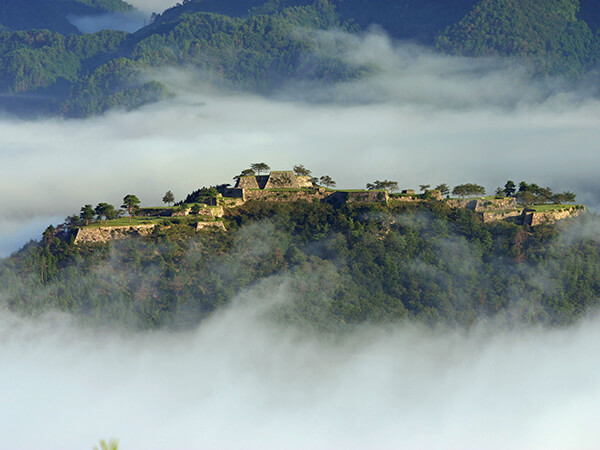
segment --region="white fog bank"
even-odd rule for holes
[[[433,331],[400,325],[392,329],[365,329],[343,337],[316,337],[277,328],[259,319],[259,305],[231,307],[190,333],[125,335],[109,331],[85,331],[62,317],[51,317],[33,322],[17,318],[3,310],[0,322],[0,399],[0,433],[3,447],[14,449],[90,449],[100,438],[119,437],[122,449],[231,449],[330,448],[525,449],[589,449],[598,447],[597,419],[600,414],[600,363],[596,357],[600,339],[600,323],[597,318],[566,330],[519,329],[515,330]]]

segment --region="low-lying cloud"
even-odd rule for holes
[[[139,10],[149,13],[154,12],[160,13],[169,8],[175,6],[178,2],[171,0],[129,0],[126,2],[132,5]]]
[[[366,327],[343,335],[316,335],[274,325],[265,319],[265,311],[286,299],[285,284],[258,295],[245,293],[232,305],[190,332],[130,334],[105,327],[85,330],[65,316],[55,315],[33,321],[2,311],[0,322],[0,394],[5,407],[0,410],[0,428],[6,448],[89,448],[101,438],[119,437],[123,448],[248,448],[349,448],[512,449],[595,448],[598,443],[596,419],[600,413],[600,367],[595,354],[600,341],[598,317],[567,329],[473,327],[472,331],[432,330],[406,324],[385,328]]]
[[[0,120],[0,191],[12,193],[2,199],[2,218],[4,222],[39,216],[64,216],[78,212],[81,205],[105,201],[119,205],[124,194],[135,193],[145,206],[159,205],[164,192],[172,190],[178,200],[201,186],[225,183],[251,163],[264,160],[274,169],[288,169],[301,162],[318,176],[329,174],[341,188],[359,188],[376,179],[397,180],[402,188],[413,188],[421,184],[476,182],[485,186],[489,193],[508,179],[532,181],[559,191],[568,189],[579,193],[577,200],[597,209],[599,187],[596,168],[600,162],[600,102],[597,97],[582,95],[590,90],[561,90],[559,80],[531,81],[518,66],[497,60],[480,60],[437,55],[411,45],[395,44],[377,32],[359,38],[342,35],[355,63],[378,64],[379,70],[368,79],[325,87],[317,84],[289,85],[270,98],[250,94],[226,92],[202,81],[201,76],[193,71],[163,72],[157,76],[180,94],[176,99],[156,104],[129,113],[117,111],[86,120],[22,120],[6,117]],[[0,249],[17,249],[23,242],[19,236],[1,233]],[[339,39],[339,33],[323,39]]]
[[[68,20],[83,33],[93,33],[104,29],[124,31],[132,33],[138,30],[149,23],[149,19],[144,13],[138,12],[130,13],[112,13],[88,16],[70,16]]]

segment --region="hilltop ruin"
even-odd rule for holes
[[[82,227],[77,230],[75,243],[90,243],[105,242],[134,235],[148,235],[154,231],[158,223],[166,223],[170,220],[182,220],[194,226],[196,230],[226,230],[224,218],[228,212],[250,201],[281,202],[291,202],[300,200],[324,202],[337,206],[355,203],[377,203],[393,206],[409,203],[444,202],[450,207],[473,210],[484,222],[507,221],[522,225],[536,226],[545,223],[550,223],[580,214],[586,207],[579,205],[543,205],[537,208],[520,205],[515,197],[495,197],[452,199],[443,197],[440,191],[432,190],[417,195],[413,189],[405,189],[399,194],[393,194],[384,189],[374,190],[343,190],[326,188],[318,185],[308,176],[300,176],[291,171],[273,171],[266,175],[239,176],[234,187],[224,185],[217,188],[218,196],[207,199],[206,203],[195,204],[194,209],[189,205],[182,205],[173,208],[159,207],[141,209],[135,223],[129,225],[119,224]]]

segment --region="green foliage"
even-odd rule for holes
[[[469,324],[481,317],[506,318],[511,321],[533,321],[551,324],[568,324],[598,306],[600,295],[600,247],[594,240],[562,238],[552,226],[541,226],[530,229],[507,223],[483,224],[471,210],[449,208],[440,202],[394,206],[354,204],[337,208],[327,204],[300,201],[293,203],[248,202],[226,219],[232,232],[196,232],[187,218],[171,219],[169,227],[157,226],[153,235],[98,245],[75,245],[56,228],[47,229],[40,243],[30,243],[11,257],[0,261],[0,281],[7,304],[14,310],[30,313],[56,308],[82,316],[122,322],[140,328],[193,326],[232,300],[240,292],[251,290],[257,283],[276,284],[285,280],[292,300],[274,310],[275,318],[322,329],[337,329],[365,322],[392,322],[406,318],[430,323]],[[596,219],[583,217],[571,225],[575,237],[578,227],[587,228],[585,221]]]
[[[327,84],[368,75],[374,68],[357,66],[341,60],[338,56],[346,43],[322,39],[319,30],[334,29],[357,31],[357,24],[365,27],[373,23],[381,24],[395,36],[435,45],[440,50],[455,54],[481,56],[494,55],[511,56],[530,63],[534,73],[580,76],[600,61],[600,40],[587,23],[597,30],[600,16],[585,0],[580,16],[576,15],[581,2],[574,0],[454,0],[443,2],[436,0],[384,0],[374,3],[361,0],[273,0],[265,2],[258,0],[195,0],[182,2],[160,14],[154,14],[152,23],[133,34],[106,31],[84,36],[58,34],[74,32],[71,25],[47,27],[57,32],[34,30],[16,32],[0,31],[0,93],[18,94],[17,98],[26,98],[42,110],[77,117],[99,114],[117,106],[128,110],[172,96],[166,86],[152,79],[153,69],[171,66],[195,67],[206,79],[227,87],[270,93],[289,80],[300,81],[315,78]],[[33,0],[24,4],[9,0],[6,7],[0,8],[0,22],[4,14],[13,17],[19,9],[25,13],[34,11],[47,21],[59,23],[55,12],[78,14],[128,10],[129,6],[118,0]]]
[[[118,450],[119,446],[119,441],[116,439],[110,439],[109,441],[101,440],[99,444],[99,447],[94,447],[94,450]]]
[[[399,187],[398,186],[398,182],[387,180],[379,181],[381,180],[377,180],[373,183],[367,183],[366,188],[368,190],[387,190],[391,192],[398,191]]]
[[[218,195],[218,190],[214,187],[204,187],[194,191],[186,196],[185,200],[181,203],[189,204],[196,203],[202,203],[212,205],[216,204],[215,200]]]
[[[553,74],[562,73],[577,75],[582,73],[598,61],[599,51],[599,41],[587,24],[576,16],[580,4],[578,0],[482,0],[476,4],[466,16],[456,24],[447,28],[437,39],[437,48],[447,52],[470,56],[483,56],[498,55],[519,57],[530,61],[536,72]]]
[[[456,196],[463,197],[481,196],[485,195],[485,188],[479,185],[471,183],[466,183],[468,184],[463,184],[455,186],[452,191],[452,194]]]

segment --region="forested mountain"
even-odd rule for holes
[[[568,324],[597,308],[600,295],[600,246],[597,239],[587,239],[581,231],[595,228],[595,217],[584,215],[564,225],[561,234],[554,225],[527,227],[504,222],[483,223],[472,210],[451,208],[439,201],[389,207],[382,204],[358,204],[339,207],[306,201],[276,203],[252,201],[230,213],[227,219],[228,232],[220,231],[199,233],[182,218],[173,217],[170,223],[157,227],[152,235],[103,244],[74,244],[72,239],[49,227],[40,243],[33,242],[0,263],[0,293],[14,311],[33,314],[55,309],[104,321],[121,322],[141,328],[194,325],[234,299],[242,290],[254,292],[250,297],[271,296],[271,286],[287,285],[290,302],[277,306],[274,319],[322,329],[339,329],[363,323],[387,323],[409,318],[429,324],[453,324],[468,325],[481,319],[500,319],[515,323],[529,322],[558,325]]]
[[[578,0],[487,0],[478,3],[467,15],[456,24],[450,27],[437,38],[437,47],[445,51],[470,56],[487,56],[491,55],[514,56],[525,58],[535,66],[536,70],[546,73],[564,73],[579,74],[597,63],[600,54],[598,36],[594,34],[587,23],[577,17],[580,6]]]
[[[311,30],[341,29],[353,34],[374,24],[381,26],[394,37],[418,42],[443,52],[468,56],[499,56],[515,57],[528,64],[533,75],[565,75],[575,79],[596,67],[600,58],[599,5],[588,0],[423,0],[385,0],[373,3],[362,0],[245,0],[188,0],[153,16],[150,24],[135,33],[107,32],[78,36],[66,19],[67,15],[129,10],[131,6],[118,0],[68,0],[52,2],[41,0],[18,2],[10,0],[0,8],[0,22],[8,28],[41,27],[52,30],[4,31],[0,33],[0,90],[5,108],[18,105],[49,113],[70,116],[86,116],[101,113],[114,106],[132,108],[169,96],[168,88],[143,76],[150,70],[167,66],[194,67],[211,80],[230,87],[268,93],[290,79],[312,79],[324,82],[336,82],[369,73],[366,68],[348,66],[329,53],[320,51],[322,43]]]
[[[0,25],[6,28],[14,30],[41,29],[47,29],[65,34],[78,32],[76,27],[69,22],[68,15],[79,15],[83,16],[100,14],[110,12],[127,12],[134,9],[131,5],[121,0],[3,0],[0,9]]]

